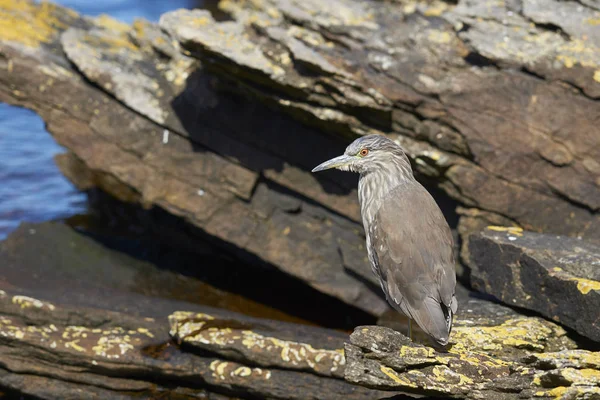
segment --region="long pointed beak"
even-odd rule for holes
[[[316,172],[325,170],[333,168],[338,168],[346,165],[353,161],[354,157],[346,155],[342,155],[329,160],[322,163],[313,169],[312,172]]]

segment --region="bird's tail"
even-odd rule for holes
[[[457,307],[457,302],[454,296],[449,307],[435,299],[431,297],[427,297],[423,302],[420,309],[416,310],[412,310],[412,316],[420,327],[436,341],[440,345],[445,346],[448,342],[449,336],[452,329],[453,317]]]

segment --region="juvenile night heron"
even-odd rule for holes
[[[455,295],[456,278],[455,274],[453,240],[449,226],[435,201],[423,186],[414,178],[409,161],[402,148],[390,139],[376,134],[357,139],[347,147],[344,154],[325,162],[314,168],[313,172],[333,168],[360,173],[358,193],[366,239],[368,255],[373,271],[379,279],[382,289],[393,308],[405,314],[410,320],[414,319],[420,327],[440,345],[446,345],[452,328],[453,316],[457,309],[457,301]]]

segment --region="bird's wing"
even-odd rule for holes
[[[393,190],[384,198],[369,230],[373,260],[377,265],[385,292],[389,302],[416,321],[419,326],[441,344],[447,343],[452,323],[452,314],[456,311],[454,255],[452,235],[444,216],[430,195],[418,182],[399,186]]]

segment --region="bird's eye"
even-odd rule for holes
[[[367,155],[368,155],[369,151],[367,148],[363,148],[359,153],[361,157],[363,157]]]

